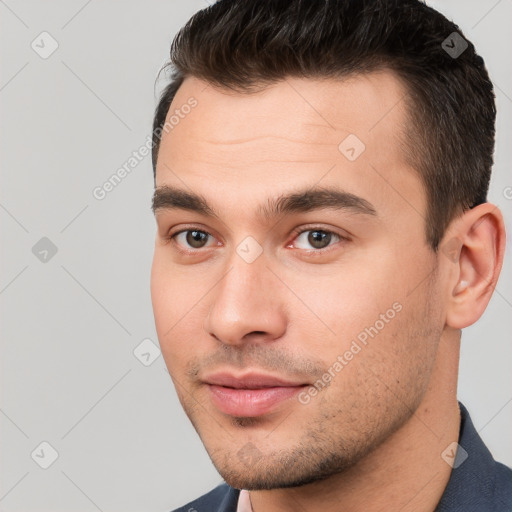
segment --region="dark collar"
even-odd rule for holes
[[[435,512],[499,512],[512,510],[512,470],[502,464],[495,461],[476,430],[465,407],[459,402],[461,417],[459,437],[459,445],[462,447],[454,458],[454,464],[448,484],[437,507]]]

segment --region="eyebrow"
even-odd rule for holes
[[[315,187],[279,195],[275,198],[269,198],[266,203],[259,206],[256,213],[267,222],[281,215],[296,213],[304,213],[324,209],[345,210],[351,213],[373,216],[377,216],[377,212],[373,205],[365,199],[353,194],[336,188]],[[156,188],[153,195],[152,206],[153,213],[177,209],[181,209],[194,212],[220,220],[219,214],[210,206],[205,198],[198,194],[181,189],[164,185]]]

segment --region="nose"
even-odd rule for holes
[[[263,255],[253,262],[248,263],[235,254],[230,268],[212,292],[211,297],[212,302],[209,313],[205,321],[205,328],[209,334],[226,345],[239,346],[251,341],[266,342],[273,341],[282,337],[286,330],[286,309],[281,300],[279,281],[267,266]]]

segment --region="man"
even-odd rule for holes
[[[157,230],[151,285],[155,321],[162,352],[181,403],[225,483],[179,511],[469,511],[504,511],[512,508],[512,470],[493,460],[456,396],[461,329],[476,322],[488,304],[501,269],[505,244],[504,223],[499,209],[486,201],[494,144],[495,107],[493,89],[483,62],[455,24],[417,0],[223,0],[194,15],[174,40],[171,51],[172,81],[162,95],[154,120],[155,211]]]

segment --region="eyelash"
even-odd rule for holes
[[[189,254],[196,254],[204,248],[186,250],[179,247],[179,245],[174,239],[180,234],[195,231],[205,234],[213,238],[215,238],[212,234],[205,230],[192,227],[168,234],[165,238],[166,243],[171,242],[175,243],[178,248],[182,253]],[[338,238],[337,243],[350,240],[349,238],[333,231],[328,230],[318,226],[309,226],[306,228],[297,228],[292,233],[294,240],[303,233],[317,231],[333,235]],[[303,249],[298,249],[310,253],[323,253],[329,250],[336,242],[321,249],[316,249],[314,248],[309,250]]]

